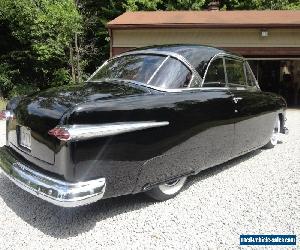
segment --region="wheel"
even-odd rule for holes
[[[280,124],[281,126],[279,116],[277,116],[274,126],[273,130],[272,135],[269,142],[265,145],[265,148],[270,149],[270,148],[274,148],[277,144],[278,143],[278,139],[280,131]]]
[[[159,185],[148,191],[146,191],[146,195],[147,195],[152,198],[159,201],[164,201],[174,197],[181,191],[186,181],[187,177],[181,177],[181,178]]]

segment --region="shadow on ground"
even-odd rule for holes
[[[94,228],[97,223],[120,214],[126,213],[144,208],[155,203],[143,194],[130,195],[103,200],[93,204],[84,207],[72,208],[61,208],[48,203],[27,193],[16,186],[1,174],[0,177],[0,196],[9,208],[24,221],[41,231],[45,234],[53,237],[62,239],[75,236],[82,233],[87,232]],[[235,166],[254,157],[262,151],[259,149],[230,161],[212,168],[202,171],[198,175],[190,177],[185,189],[187,189],[192,185],[200,182],[227,169]]]

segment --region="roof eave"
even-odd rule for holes
[[[232,24],[216,23],[212,24],[204,23],[182,24],[175,23],[171,24],[172,23],[164,24],[166,23],[158,24],[117,24],[109,23],[105,26],[110,29],[132,29],[153,28],[180,28],[178,29],[185,28],[212,28],[216,29],[223,28],[229,28],[227,29],[234,28],[285,28],[289,29],[300,28],[300,24],[266,24],[268,23],[264,24],[263,23],[259,24]]]

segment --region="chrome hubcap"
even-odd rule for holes
[[[279,118],[277,118],[275,124],[271,138],[271,143],[274,145],[276,145],[278,141],[278,137],[280,130],[280,123]]]
[[[175,184],[179,184],[177,183],[181,180],[180,179],[176,179],[178,180],[171,181],[164,184],[165,185],[171,187],[177,185]]]
[[[183,177],[160,185],[158,187],[163,193],[168,195],[172,195],[178,192],[183,186],[187,178],[188,177]]]

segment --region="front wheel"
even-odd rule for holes
[[[154,199],[158,201],[164,201],[174,197],[181,191],[186,181],[187,177],[181,177],[181,178],[168,182],[161,184],[146,192],[145,194]]]
[[[280,125],[281,127],[279,116],[277,116],[274,126],[272,134],[270,140],[265,146],[265,148],[270,149],[270,148],[274,148],[277,145],[280,131]]]

